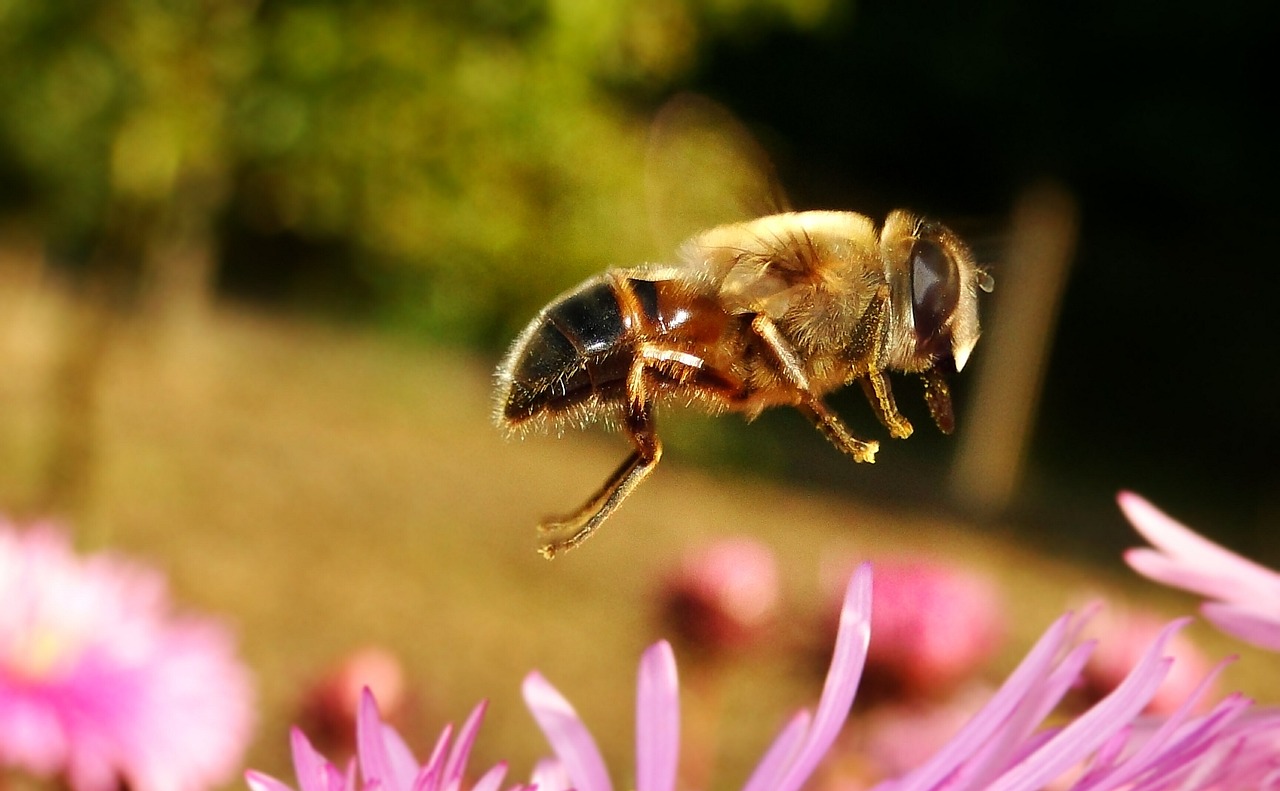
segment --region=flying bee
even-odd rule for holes
[[[968,247],[947,227],[904,211],[893,211],[879,228],[866,216],[843,211],[759,212],[756,219],[708,227],[680,244],[672,262],[607,270],[554,299],[523,330],[498,368],[494,422],[509,434],[580,427],[599,420],[624,431],[634,450],[596,492],[573,513],[541,523],[541,553],[548,558],[583,543],[655,469],[663,452],[653,416],[659,403],[697,404],[713,414],[732,410],[752,419],[773,406],[795,406],[840,450],[861,462],[873,463],[880,444],[856,437],[824,403],[824,396],[857,381],[892,438],[908,438],[913,427],[895,406],[888,371],[919,375],[931,417],[943,433],[952,433],[954,420],[946,374],[963,369],[979,337],[978,292],[992,290],[990,274],[977,266]],[[651,140],[650,163],[671,160],[666,171],[679,176],[657,184],[703,185],[727,174],[738,179],[736,199],[755,192],[771,209],[784,204],[758,144],[724,109],[697,97],[682,97],[663,108]],[[675,219],[671,205],[684,212],[709,209],[681,195],[652,192],[651,219]],[[692,159],[680,148],[696,142]]]
[[[553,300],[525,327],[497,371],[496,423],[509,432],[583,425],[600,419],[620,427],[634,447],[629,457],[575,513],[539,525],[546,538],[540,551],[549,558],[586,540],[655,468],[663,453],[653,417],[657,404],[673,401],[696,403],[713,413],[736,411],[751,419],[768,407],[793,406],[806,416],[835,446],[860,462],[874,462],[879,442],[856,438],[822,400],[826,394],[857,381],[892,438],[908,438],[914,429],[894,403],[887,371],[920,375],[927,406],[940,431],[952,433],[954,421],[946,372],[963,369],[979,337],[978,290],[991,291],[992,281],[960,239],[946,227],[901,210],[892,212],[878,231],[870,218],[852,212],[809,211],[769,215],[749,222],[719,226],[693,237],[680,247],[675,264],[607,270]]]

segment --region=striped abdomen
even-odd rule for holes
[[[643,346],[699,350],[718,345],[739,321],[725,314],[711,298],[693,295],[673,281],[651,281],[629,277],[624,271],[611,271],[588,281],[544,308],[519,337],[500,369],[496,421],[511,428],[544,414],[586,420],[602,416],[592,413],[594,406],[625,403],[628,374]],[[650,377],[650,385],[663,389],[662,376]],[[705,374],[714,378],[714,372],[708,369]]]

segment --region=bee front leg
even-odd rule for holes
[[[943,373],[935,368],[921,374],[924,385],[924,391],[925,399],[931,414],[940,431],[945,434],[952,434],[955,422],[949,385]]]
[[[752,328],[770,349],[778,363],[783,374],[799,392],[801,399],[798,409],[838,448],[860,462],[874,463],[874,458],[880,445],[875,441],[866,441],[856,438],[843,423],[813,392],[799,357],[770,318],[763,315],[755,315],[752,320]]]
[[[637,356],[628,379],[628,394],[623,423],[624,430],[636,448],[593,496],[574,513],[560,519],[540,524],[539,531],[550,536],[538,549],[545,558],[551,559],[561,552],[571,550],[586,541],[656,467],[662,455],[662,444],[655,431],[651,408],[645,396],[643,377],[644,357]]]
[[[879,361],[887,329],[890,289],[886,283],[879,287],[855,328],[849,354],[856,370],[866,371],[858,380],[877,417],[894,438],[906,438],[912,435],[913,428],[909,421],[900,413],[893,398],[889,381],[880,365]]]

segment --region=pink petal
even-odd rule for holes
[[[811,716],[808,711],[800,711],[792,718],[774,740],[744,787],[743,791],[771,791],[779,787],[781,776],[792,762],[808,730],[811,720]]]
[[[465,770],[470,753],[475,741],[487,707],[487,701],[482,701],[474,707],[460,730],[454,745],[445,764],[443,779],[446,785],[460,781]]]
[[[1071,791],[1082,791],[1093,788],[1092,781],[1096,778],[1104,778],[1104,788],[1113,786],[1115,778],[1123,776],[1128,772],[1132,773],[1136,767],[1133,761],[1127,761],[1123,767],[1118,766],[1133,738],[1133,725],[1129,724],[1122,728],[1106,741],[1092,757],[1087,760],[1080,780],[1073,785]]]
[[[778,786],[779,791],[795,791],[803,785],[834,742],[847,718],[860,681],[870,638],[872,574],[870,563],[858,566],[847,587],[833,657],[813,723],[797,755]]]
[[[1164,585],[1206,597],[1227,600],[1249,599],[1253,595],[1240,584],[1240,580],[1229,574],[1223,575],[1221,573],[1198,567],[1191,561],[1171,557],[1156,550],[1144,548],[1137,548],[1124,551],[1123,557],[1127,564],[1139,574]]]
[[[471,791],[499,791],[501,784],[507,773],[508,767],[505,762],[500,762],[494,766],[478,779],[472,787]]]
[[[409,747],[395,729],[387,723],[380,723],[383,744],[391,767],[393,781],[383,780],[382,784],[384,791],[393,791],[393,789],[407,789],[414,788],[415,778],[419,771],[419,766]],[[448,732],[447,725],[444,732]]]
[[[1121,492],[1117,499],[1122,510],[1139,533],[1173,560],[1178,561],[1187,569],[1206,579],[1216,580],[1230,590],[1249,591],[1270,601],[1280,600],[1280,575],[1206,539],[1170,517],[1141,497],[1131,492]],[[1215,593],[1205,593],[1211,596],[1220,596]]]
[[[1274,708],[1246,712],[1224,737],[1219,737],[1211,749],[1209,758],[1220,758],[1221,769],[1213,778],[1221,788],[1262,788],[1271,789],[1280,787],[1280,765],[1276,753],[1280,716]],[[1229,753],[1225,747],[1230,743],[1233,748]]]
[[[253,770],[250,770],[245,773],[245,780],[252,791],[293,791],[289,786],[267,775]],[[303,791],[309,791],[305,786]]]
[[[293,728],[290,735],[291,747],[297,777],[301,791],[355,791],[354,765],[344,774],[316,752],[300,729]],[[292,791],[286,784],[260,772],[250,770],[245,773],[245,780],[253,791]]]
[[[1143,535],[1153,545],[1172,557],[1200,559],[1218,562],[1224,560],[1231,561],[1239,559],[1170,517],[1141,496],[1129,491],[1120,491],[1117,496],[1117,501],[1122,511],[1137,531]]]
[[[412,787],[414,791],[436,791],[440,788],[444,767],[446,754],[453,732],[452,724],[447,724],[437,739],[427,761],[419,768],[415,766],[416,776]]]
[[[973,756],[998,733],[1020,704],[1049,673],[1054,659],[1071,633],[1072,615],[1068,614],[1055,621],[982,710],[970,720],[950,742],[927,762],[899,779],[879,785],[877,789],[901,791],[935,788]]]
[[[536,671],[526,677],[522,689],[526,704],[567,772],[576,791],[612,791],[612,786],[602,757],[592,737],[569,702]]]
[[[641,660],[638,680],[637,711],[636,787],[645,791],[674,791],[678,764],[680,727],[677,668],[671,645],[665,641],[660,641],[646,650]]]
[[[1036,684],[1029,688],[1015,709],[995,733],[981,747],[976,755],[958,773],[969,787],[984,788],[1013,765],[1023,760],[1053,738],[1053,733],[1033,734],[1078,678],[1093,648],[1092,644],[1087,643],[1074,648]]]
[[[334,766],[315,750],[301,730],[295,727],[290,732],[291,750],[300,791],[329,791],[348,787],[344,777]]]
[[[1096,758],[1094,764],[1102,781],[1096,784],[1087,784],[1082,780],[1076,787],[1076,791],[1088,789],[1107,789],[1121,787],[1139,775],[1175,742],[1186,743],[1189,734],[1174,737],[1190,717],[1195,704],[1211,687],[1227,664],[1223,662],[1217,665],[1184,700],[1178,708],[1160,724],[1141,746],[1126,759],[1123,766],[1111,770],[1115,755],[1101,755]],[[1124,741],[1117,741],[1116,752],[1123,746]],[[1111,769],[1103,775],[1103,768]]]
[[[1202,605],[1201,612],[1221,630],[1256,646],[1273,651],[1280,651],[1280,614],[1270,614],[1262,613],[1250,608],[1228,603],[1216,603],[1210,602]]]
[[[299,728],[295,727],[290,730],[290,744],[295,771],[300,787],[303,791],[322,786],[318,785],[324,777],[324,769],[329,763],[313,747],[303,732]]]
[[[362,693],[357,719],[357,750],[361,772],[366,783],[373,781],[379,783],[383,791],[407,791],[412,788],[417,765],[410,754],[406,763],[405,755],[407,748],[392,731],[393,738],[388,738],[389,728],[383,727],[376,701],[367,686]]]
[[[1169,625],[1126,679],[1110,694],[1087,712],[1076,719],[1033,755],[1009,771],[990,787],[988,791],[1001,791],[1005,789],[1040,788],[1059,777],[1103,744],[1141,712],[1159,688],[1172,662],[1162,654],[1168,640],[1188,622],[1182,619]]]
[[[1071,688],[1078,683],[1083,670],[1096,647],[1095,641],[1089,641],[1072,649],[1058,664],[1041,684],[1024,701],[1023,706],[1031,710],[1030,718],[1037,725],[1048,717]],[[1029,706],[1027,701],[1035,701],[1035,706]]]
[[[1166,779],[1190,775],[1207,778],[1218,769],[1223,760],[1232,760],[1231,754],[1239,751],[1236,747],[1224,746],[1244,741],[1227,732],[1228,728],[1253,706],[1250,700],[1236,694],[1224,699],[1207,715],[1191,722],[1189,726],[1178,729],[1174,738],[1165,738],[1154,755],[1144,759],[1148,766],[1139,766],[1151,777]],[[1127,788],[1125,776],[1118,776],[1116,780],[1101,786],[1101,790]],[[1275,762],[1274,748],[1269,746],[1268,762]],[[1160,735],[1152,735],[1152,741],[1160,740]],[[1203,782],[1195,787],[1211,785]],[[1136,754],[1131,762],[1139,760]],[[1228,787],[1239,787],[1239,783]]]
[[[531,777],[531,784],[539,791],[572,791],[571,781],[563,765],[555,759],[543,759],[536,764]]]

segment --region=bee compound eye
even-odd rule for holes
[[[930,239],[917,239],[911,250],[912,306],[918,351],[934,353],[947,351],[946,346],[944,328],[958,304],[960,292],[960,276],[955,262],[940,245]]]

